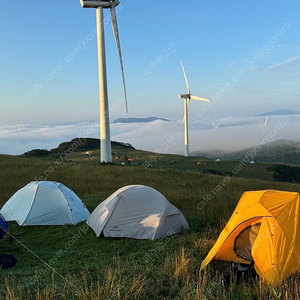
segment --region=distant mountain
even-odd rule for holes
[[[252,160],[259,162],[289,163],[292,164],[300,164],[300,142],[298,142],[287,140],[278,140],[265,145],[259,148],[252,147],[240,151],[234,152],[226,152],[221,150],[201,151],[195,151],[190,155],[197,156],[202,156],[215,159],[240,161],[244,159],[248,160]],[[251,150],[255,154],[253,158],[250,156]]]
[[[143,123],[152,122],[156,120],[169,121],[169,120],[162,118],[153,117],[149,117],[147,118],[119,118],[113,121],[112,123]]]
[[[298,111],[287,109],[281,109],[279,110],[268,112],[261,114],[255,115],[255,117],[267,116],[268,114],[268,116],[277,115],[291,115],[300,114],[300,111]]]

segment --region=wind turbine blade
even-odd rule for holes
[[[185,117],[184,115],[182,122],[182,126],[183,125],[185,121]]]
[[[207,100],[207,99],[192,95],[190,97],[194,100],[206,101],[207,102],[213,102],[211,100]]]
[[[188,94],[190,94],[190,91],[187,78],[183,64],[181,60],[180,61],[184,75],[186,83],[187,89]]]
[[[267,114],[265,122],[265,127],[267,125],[268,117],[268,116]]]
[[[116,44],[118,52],[120,63],[122,73],[122,77],[123,81],[124,91],[126,107],[126,111],[128,114],[128,108],[127,95],[126,88],[124,71],[122,57],[120,42],[119,35],[117,20],[116,15],[115,6],[111,6],[110,10],[111,12],[112,26]]]

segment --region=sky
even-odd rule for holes
[[[300,110],[300,21],[299,16],[300,2],[295,0],[286,2],[278,1],[233,1],[229,4],[223,1],[162,1],[158,2],[123,0],[117,9],[117,13],[127,88],[129,111],[126,115],[122,80],[117,52],[110,22],[109,10],[105,10],[105,24],[108,83],[111,122],[118,117],[144,117],[155,116],[169,119],[175,127],[169,131],[163,126],[158,130],[172,134],[183,131],[183,127],[176,127],[183,115],[183,100],[178,98],[178,94],[187,92],[179,60],[183,61],[192,94],[213,100],[212,105],[207,107],[205,103],[193,100],[189,108],[190,127],[192,132],[194,124],[209,124],[226,120],[247,120],[258,114],[283,108]],[[0,35],[0,153],[15,153],[28,147],[49,148],[57,146],[46,142],[55,138],[56,143],[85,131],[85,125],[92,126],[99,118],[98,76],[95,9],[82,9],[78,0],[30,1],[14,1],[14,5],[6,1],[1,4],[0,17],[1,30]],[[149,129],[142,126],[124,131],[124,127],[112,128],[112,139],[126,141],[138,129],[141,135]],[[90,135],[97,138],[97,129]],[[166,134],[159,134],[163,141]],[[155,135],[155,130],[150,133]]]

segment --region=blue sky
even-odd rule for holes
[[[213,105],[205,110],[205,114],[199,114],[205,104],[193,101],[190,106],[189,112],[192,119],[231,117],[245,117],[282,108],[300,110],[300,22],[299,17],[300,1],[292,1],[233,1],[229,3],[222,1],[137,1],[122,0],[118,10],[118,19],[129,103],[129,115],[125,113],[125,103],[114,105],[123,95],[122,81],[116,48],[110,23],[106,27],[106,40],[109,98],[111,108],[111,121],[119,117],[136,117],[157,116],[176,120],[182,118],[183,104],[178,94],[185,93],[186,89],[179,59],[183,60],[192,94],[215,100]],[[93,33],[96,26],[95,9],[82,9],[78,0],[30,1],[5,2],[1,3],[0,18],[1,29],[0,36],[0,124],[34,124],[58,123],[97,119],[99,115],[97,51],[96,39]],[[43,84],[43,88],[35,93],[35,85]],[[45,78],[51,74],[51,80],[45,84]],[[109,17],[109,11],[105,9],[105,17]],[[80,51],[73,51],[81,45]]]

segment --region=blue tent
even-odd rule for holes
[[[3,269],[10,269],[15,266],[15,265],[17,262],[17,260],[13,255],[9,254],[3,254],[5,255],[0,255],[0,270]],[[0,240],[3,238],[8,229],[8,225],[2,215],[0,213]]]
[[[8,224],[7,224],[1,214],[0,217],[0,239],[2,239],[7,231],[8,229]]]

